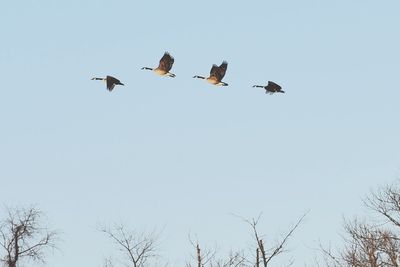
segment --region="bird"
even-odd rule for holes
[[[220,66],[218,66],[215,64],[213,64],[211,69],[210,72],[210,76],[206,78],[202,76],[201,76],[196,75],[192,77],[194,78],[204,79],[208,82],[214,85],[221,86],[228,86],[228,84],[224,82],[222,82],[222,80],[224,77],[227,69],[228,63],[225,61],[224,60]]]
[[[149,70],[153,71],[157,74],[163,76],[176,77],[176,75],[170,72],[171,69],[174,63],[174,58],[167,52],[165,52],[159,62],[159,66],[156,68],[143,67],[142,70]]]
[[[277,92],[281,93],[285,93],[282,89],[281,91],[282,87],[281,86],[271,81],[268,81],[268,83],[266,86],[256,85],[252,86],[254,87],[263,88],[265,89],[267,94],[272,94]]]
[[[95,77],[90,80],[102,80],[106,82],[107,89],[111,92],[114,89],[115,85],[123,85],[124,87],[124,84],[120,82],[121,81],[111,76],[107,76],[104,78],[99,78]]]

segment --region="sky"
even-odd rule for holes
[[[25,207],[34,205],[44,212],[48,226],[60,232],[59,249],[48,254],[46,265],[27,263],[23,266],[102,266],[104,257],[118,254],[117,248],[97,229],[100,224],[122,223],[137,231],[160,231],[159,254],[173,266],[183,266],[193,252],[187,235],[195,235],[204,247],[220,247],[222,257],[229,249],[248,249],[253,243],[251,228],[232,213],[249,219],[263,213],[258,228],[269,246],[290,229],[300,216],[308,211],[308,215],[288,244],[288,252],[274,263],[279,267],[292,258],[295,266],[312,265],[320,241],[340,246],[343,219],[366,214],[362,200],[373,188],[395,181],[400,175],[399,79],[400,57],[399,1],[346,0],[228,1],[136,1],[26,0],[1,3],[0,30],[0,70],[2,81],[0,93],[0,206],[5,207]],[[225,59],[229,64],[224,80],[229,86],[217,87],[192,78],[193,74],[208,76],[212,64],[220,64]],[[139,69],[144,66],[155,67],[166,50],[176,59],[172,71],[177,78],[162,77]],[[125,84],[108,93],[103,82],[90,79],[106,75],[116,76]],[[265,84],[270,80],[282,85],[285,94],[266,95],[261,88],[251,88],[255,84]]]

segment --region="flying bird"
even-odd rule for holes
[[[170,71],[174,63],[174,58],[167,52],[165,52],[163,56],[160,60],[159,62],[159,66],[156,68],[143,67],[142,70],[149,70],[153,71],[157,74],[163,76],[176,77],[176,75],[172,73],[170,73]]]
[[[222,82],[222,80],[224,77],[227,69],[228,63],[225,61],[224,60],[220,66],[218,66],[215,64],[214,63],[210,71],[210,76],[206,78],[202,76],[201,76],[196,75],[192,77],[194,78],[204,79],[208,82],[214,85],[221,86],[228,86],[228,84],[224,82]]]
[[[119,81],[121,80],[119,80],[111,76],[107,76],[104,78],[99,78],[95,77],[90,80],[102,80],[106,82],[107,89],[111,92],[114,89],[115,85],[125,85]]]
[[[281,93],[285,93],[282,89],[281,91],[282,87],[281,86],[271,81],[268,81],[268,84],[265,86],[257,85],[252,86],[254,87],[263,88],[267,91],[265,92],[271,94],[278,92]]]

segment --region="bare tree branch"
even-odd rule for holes
[[[283,239],[274,250],[270,256],[268,257],[267,264],[271,261],[270,260],[279,254],[282,253],[283,249],[284,246],[289,238],[294,232],[298,227],[306,216],[308,214],[306,213],[302,215],[297,222]],[[267,266],[266,264],[265,266]]]
[[[308,213],[308,212],[302,215],[294,226],[290,230],[285,236],[282,241],[272,248],[268,250],[265,249],[264,242],[259,233],[257,229],[257,224],[258,224],[262,214],[260,213],[256,220],[253,218],[250,220],[234,214],[231,215],[238,217],[251,226],[257,245],[256,256],[256,261],[255,266],[259,266],[259,256],[261,255],[262,262],[264,267],[267,267],[269,262],[274,258],[283,252],[284,247],[290,237],[299,226],[302,222]],[[267,251],[272,251],[268,256]]]
[[[158,237],[154,232],[148,234],[142,233],[137,233],[133,231],[127,231],[123,225],[116,225],[113,227],[100,227],[100,231],[107,235],[119,248],[121,252],[127,256],[129,265],[135,267],[141,267],[145,266],[148,261],[153,258],[157,257],[156,250],[156,244]],[[113,264],[109,258],[107,261],[107,266],[112,266]]]
[[[217,248],[216,247],[212,249],[207,248],[203,249],[201,248],[198,240],[194,241],[190,234],[188,236],[189,241],[196,252],[195,257],[197,267],[201,267],[205,266],[213,261],[217,252]]]

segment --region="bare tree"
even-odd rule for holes
[[[373,267],[382,266],[398,266],[398,256],[400,244],[398,239],[395,233],[393,233],[389,230],[378,227],[376,226],[355,220],[350,223],[345,223],[345,230],[348,236],[346,239],[346,245],[344,250],[342,253],[342,258],[347,266],[369,266]]]
[[[200,246],[199,241],[193,241],[192,237],[189,234],[189,241],[194,249],[196,254],[191,258],[196,262],[195,266],[199,267],[203,267],[207,266],[212,267],[241,267],[250,266],[245,255],[242,251],[235,251],[231,250],[227,256],[220,257],[218,254],[218,250],[216,246],[213,248],[208,248],[202,249]],[[191,267],[193,265],[187,262],[186,265],[187,267]]]
[[[101,227],[100,231],[106,234],[118,247],[121,252],[127,257],[126,266],[139,267],[148,266],[149,260],[157,256],[156,251],[156,243],[158,236],[155,232],[149,233],[139,233],[132,231],[127,230],[123,225],[116,225],[112,228],[106,227]],[[113,266],[112,262],[109,258],[106,262],[106,266]]]
[[[396,267],[400,266],[400,204],[400,185],[396,183],[371,192],[370,194],[364,201],[365,206],[370,210],[374,212],[377,216],[366,218],[369,220],[362,220],[356,219],[349,221],[345,221],[344,226],[345,235],[344,238],[345,244],[343,248],[334,253],[330,249],[326,249],[320,246],[325,259],[326,266],[350,266],[355,267],[368,266],[372,267],[385,266]]]
[[[246,257],[242,251],[237,252],[233,251],[231,251],[227,257],[219,259],[217,259],[211,262],[210,266],[213,267],[243,267],[250,266],[250,265]]]
[[[235,215],[243,220],[251,226],[257,246],[256,253],[256,258],[254,266],[259,267],[262,261],[263,267],[267,267],[271,260],[279,255],[284,252],[284,248],[289,239],[293,234],[294,232],[299,226],[306,216],[307,212],[300,217],[296,223],[283,238],[282,240],[278,242],[275,246],[270,247],[269,249],[265,248],[264,241],[258,231],[257,226],[261,217],[261,213],[256,219],[249,220],[239,216]],[[289,265],[293,265],[292,261]],[[261,255],[261,260],[260,258]]]
[[[400,186],[399,182],[383,187],[382,187],[375,191],[372,191],[368,197],[364,201],[365,206],[375,212],[377,212],[380,217],[387,222],[388,222],[394,227],[400,227]]]
[[[244,267],[251,266],[259,267],[261,262],[263,267],[267,267],[271,260],[284,252],[284,249],[289,239],[302,222],[307,214],[302,215],[296,223],[283,238],[283,239],[274,246],[270,246],[270,248],[265,248],[264,242],[261,235],[259,233],[257,228],[261,215],[256,219],[249,220],[233,214],[235,216],[240,218],[250,225],[253,231],[256,243],[257,244],[255,261],[251,259],[240,250],[230,252],[228,256],[222,257],[217,257],[217,250],[201,249],[198,241],[194,242],[189,238],[192,245],[196,252],[196,256],[192,257],[196,260],[196,267],[203,267],[207,266],[212,267]],[[292,260],[288,265],[289,266],[293,264]],[[187,264],[186,267],[191,267],[191,264]]]
[[[27,209],[9,209],[5,220],[0,221],[0,245],[4,252],[4,254],[1,258],[1,262],[7,267],[16,267],[19,262],[24,259],[42,262],[45,262],[45,251],[49,248],[55,248],[55,243],[57,235],[55,231],[50,231],[45,227],[42,224],[40,220],[43,214],[37,209],[32,207]]]
[[[250,260],[242,250],[231,250],[228,254],[221,257],[216,248],[211,249],[201,247],[199,241],[194,241],[189,234],[189,240],[192,245],[193,249],[192,259],[186,263],[186,267],[190,267],[194,266],[199,267],[259,267],[261,261],[264,267],[268,265],[271,260],[283,252],[288,240],[304,219],[306,215],[305,213],[276,246],[272,246],[268,249],[264,248],[264,243],[258,233],[257,226],[259,218],[252,221],[246,220],[252,227],[257,242],[256,259],[255,265],[254,260]],[[120,262],[126,266],[139,267],[154,265],[154,261],[148,262],[158,256],[156,253],[156,246],[157,236],[153,233],[147,234],[143,233],[139,234],[133,231],[129,231],[122,225],[117,225],[113,227],[100,227],[100,231],[106,234],[118,247],[121,252],[125,255],[126,259]],[[104,267],[111,267],[115,266],[115,261],[108,259],[104,262]],[[291,261],[288,267],[294,263]]]
[[[217,252],[216,248],[211,249],[205,248],[207,249],[201,249],[200,246],[199,241],[194,241],[189,233],[188,239],[189,237],[189,241],[196,252],[194,258],[196,262],[196,266],[199,267],[203,267],[213,261]],[[187,267],[193,266],[189,263],[185,263]]]

